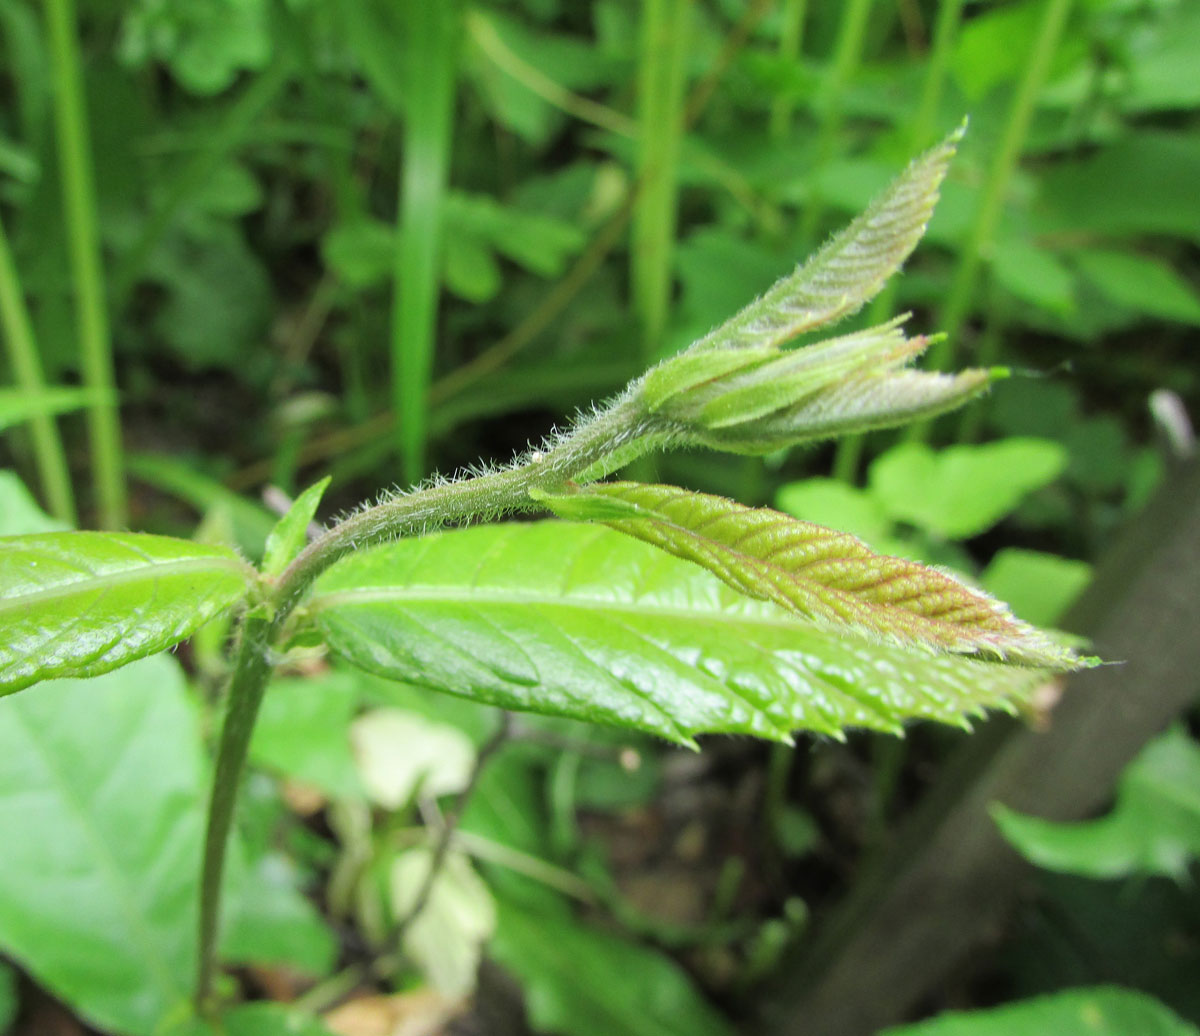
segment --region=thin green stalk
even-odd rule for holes
[[[843,122],[843,94],[860,66],[872,0],[847,0],[842,9],[842,16],[831,66],[821,89],[821,108],[812,173],[823,168],[832,159]],[[810,243],[818,229],[823,209],[815,192],[806,207],[801,226],[801,239]]]
[[[1045,81],[1071,7],[1071,0],[1046,0],[1038,32],[1011,105],[1001,142],[990,167],[979,207],[969,236],[962,252],[946,302],[936,325],[947,337],[930,350],[930,364],[942,369],[953,360],[960,332],[970,310],[981,263],[990,246],[1003,209],[1012,177],[1034,112],[1036,101]]]
[[[923,85],[920,104],[910,129],[910,145],[915,152],[930,146],[934,137],[936,120],[962,15],[963,0],[940,0]]]
[[[784,0],[781,15],[781,26],[778,52],[781,58],[794,64],[798,61],[802,50],[804,29],[807,10],[807,0]],[[790,91],[777,95],[772,102],[769,125],[771,136],[778,141],[787,137],[791,129],[792,118],[796,102],[795,98]]]
[[[693,0],[647,0],[643,5],[638,80],[638,176],[642,187],[634,208],[631,238],[631,291],[635,311],[641,324],[644,355],[652,357],[660,345],[667,320],[672,284],[671,275],[678,202],[678,169],[685,126],[686,60]]]
[[[403,479],[413,484],[424,475],[429,427],[429,394],[436,338],[443,203],[448,180],[454,108],[458,15],[456,3],[405,3],[408,32],[405,58],[408,74],[399,208],[400,212],[394,270],[391,353],[393,406],[399,416],[399,446]]]
[[[207,816],[199,915],[196,1008],[203,1014],[212,1014],[222,880],[238,787],[244,767],[252,730],[271,673],[270,652],[293,611],[317,577],[341,557],[366,547],[456,521],[538,508],[530,494],[533,489],[559,490],[567,480],[600,476],[609,457],[648,434],[638,405],[627,398],[579,426],[543,453],[531,454],[524,463],[493,473],[403,494],[353,515],[308,546],[279,578],[265,603],[251,609],[241,621],[237,651],[227,698]]]
[[[221,733],[208,810],[201,879],[196,996],[197,1011],[207,1017],[216,1011],[212,1001],[224,861],[242,772],[251,735],[270,674],[268,651],[273,635],[279,630],[277,624],[260,616],[243,618]]]
[[[19,278],[3,225],[0,221],[0,324],[3,328],[10,363],[17,387],[31,397],[44,393],[45,383],[39,353]],[[51,513],[62,522],[72,526],[76,524],[75,503],[62,444],[54,417],[43,413],[30,419],[35,460],[43,492]]]
[[[949,70],[950,60],[961,23],[963,0],[940,0],[918,111],[909,127],[908,138],[910,152],[916,154],[928,146],[934,137],[937,115]],[[864,436],[856,435],[839,439],[832,468],[834,477],[849,483],[857,481],[865,444]],[[868,319],[868,324],[883,324],[895,314],[895,296],[899,281],[893,277],[872,305]]]
[[[83,81],[73,0],[45,0],[52,70],[56,130],[69,256],[79,328],[84,385],[94,393],[87,414],[94,482],[101,525],[108,528],[121,528],[126,522],[127,501],[120,428],[97,221],[94,180],[87,123]]]

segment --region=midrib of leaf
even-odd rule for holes
[[[427,588],[397,587],[355,588],[322,593],[310,602],[309,610],[314,613],[343,605],[378,603],[414,602],[544,606],[559,609],[632,616],[651,614],[656,616],[710,624],[724,628],[734,625],[742,625],[749,629],[758,628],[794,629],[801,625],[808,625],[815,631],[822,631],[816,624],[784,616],[777,618],[764,614],[747,615],[743,613],[670,607],[657,604],[616,603],[602,598],[573,599],[527,591],[508,591],[493,592],[468,588],[438,588],[432,592]]]
[[[108,874],[120,897],[120,906],[130,924],[130,928],[142,952],[142,962],[153,975],[160,989],[179,999],[186,995],[186,990],[176,986],[172,979],[172,973],[161,956],[160,949],[145,926],[145,918],[136,908],[139,890],[128,882],[121,866],[112,854],[110,847],[94,823],[92,814],[86,803],[79,799],[62,769],[56,765],[54,755],[41,739],[37,727],[27,723],[18,702],[13,704],[13,715],[18,725],[26,732],[28,742],[40,756],[46,769],[63,798],[74,810],[81,829],[93,848],[93,858]]]
[[[240,561],[214,557],[185,559],[166,562],[150,562],[123,571],[98,574],[84,569],[90,577],[72,582],[66,582],[38,590],[22,591],[13,596],[0,598],[0,616],[7,611],[25,610],[31,603],[44,603],[85,593],[111,589],[145,580],[154,580],[172,575],[205,570],[227,570],[237,573],[246,581],[251,568]]]

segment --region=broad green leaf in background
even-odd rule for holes
[[[997,282],[1019,299],[1059,314],[1069,314],[1075,307],[1075,279],[1070,270],[1050,251],[1018,238],[1010,238],[996,243],[991,253],[991,271]]]
[[[0,946],[48,989],[71,1004],[82,1017],[101,1028],[142,1036],[150,1036],[158,1023],[187,1000],[192,979],[193,921],[202,817],[200,802],[202,763],[195,716],[185,700],[182,673],[172,659],[159,655],[93,680],[59,680],[30,693],[0,700],[0,843],[5,847],[0,876]]]
[[[779,489],[775,502],[778,509],[797,518],[838,529],[860,538],[880,550],[891,533],[891,522],[881,504],[866,491],[835,478],[812,478],[786,484]]]
[[[981,655],[1047,667],[1072,667],[1077,660],[1042,634],[1011,616],[1001,603],[936,570],[902,559],[876,554],[854,537],[765,508],[754,509],[717,496],[694,493],[672,486],[620,482],[588,486],[568,495],[539,498],[564,519],[595,520],[703,567],[739,592],[775,603],[825,627],[830,632],[844,631],[908,646]]]
[[[472,992],[484,944],[496,928],[496,906],[491,892],[472,867],[468,858],[460,853],[450,853],[444,859],[431,888],[425,907],[405,928],[402,941],[405,952],[418,966],[432,987],[448,998],[464,997]],[[389,874],[389,891],[393,913],[397,920],[407,917],[424,885],[432,863],[433,853],[428,849],[420,848],[401,853],[392,862]]]
[[[269,4],[264,0],[191,0],[184,4],[169,4],[156,0],[140,0],[126,16],[121,44],[121,54],[125,61],[138,66],[157,60],[165,62],[181,85],[196,94],[215,94],[231,85],[240,70],[263,68],[271,57],[272,39],[269,30]]]
[[[1056,623],[1091,580],[1092,568],[1085,562],[1021,548],[1003,548],[992,559],[980,577],[980,583],[986,591],[1009,604],[1015,614],[1035,625],[1050,626]]]
[[[1078,250],[1073,254],[1074,260],[1082,274],[1113,301],[1136,312],[1163,319],[1200,326],[1200,298],[1188,282],[1163,261],[1134,253],[1099,249]]]
[[[730,1025],[709,1006],[677,965],[653,950],[614,935],[594,930],[562,914],[540,914],[500,901],[498,928],[488,953],[521,981],[531,1021],[537,1030],[577,1036],[732,1036]]]
[[[1047,1036],[1150,1036],[1196,1036],[1200,1031],[1152,997],[1142,992],[1114,987],[1069,990],[989,1010],[948,1013],[932,1020],[885,1030],[879,1036]]]
[[[221,942],[222,956],[233,963],[285,965],[311,976],[324,976],[334,966],[339,948],[335,937],[315,906],[297,891],[302,881],[295,863],[281,852],[267,851],[234,874]]]
[[[68,532],[4,538],[0,547],[0,694],[10,693],[41,680],[65,676],[93,676],[177,644],[215,616],[247,597],[254,571],[231,550],[147,534]]]
[[[39,532],[65,531],[65,525],[47,515],[38,505],[34,498],[16,474],[10,471],[0,470],[0,538]]]
[[[1185,879],[1189,861],[1200,855],[1200,746],[1178,727],[1147,745],[1123,772],[1118,785],[1116,805],[1108,815],[1092,821],[1060,823],[1018,814],[997,803],[992,812],[1005,837],[1028,859],[1042,868],[1098,878],[1112,878],[1135,874],[1152,874]]]
[[[701,732],[744,732],[784,741],[798,728],[838,735],[851,725],[898,732],[905,718],[927,718],[957,724],[986,707],[1005,707],[1029,694],[1043,677],[1042,672],[908,650],[841,632],[833,634],[776,605],[744,597],[701,568],[612,531],[558,521],[471,528],[401,542],[345,558],[318,580],[309,611],[336,651],[355,664],[380,675],[510,708],[636,728],[688,745]]]
[[[1045,440],[1013,438],[982,445],[959,445],[936,451],[922,443],[906,443],[888,451],[872,463],[869,473],[869,488],[894,520],[904,521],[949,539],[967,538],[982,533],[1014,509],[1024,495],[1055,480],[1067,464],[1067,453],[1061,444]]]
[[[263,573],[268,576],[278,576],[302,550],[307,542],[307,533],[321,499],[332,478],[327,476],[301,493],[282,517],[268,536],[265,547],[262,568]]]
[[[1157,234],[1200,243],[1200,194],[1194,188],[1200,177],[1200,140],[1194,135],[1159,129],[1145,129],[1128,132],[1103,148],[1085,153],[1076,159],[1057,162],[1040,175],[1034,228],[1038,235],[1066,231],[1122,236]]]
[[[311,678],[283,678],[272,681],[259,712],[250,746],[250,758],[255,764],[288,778],[308,784],[333,797],[360,797],[363,792],[350,748],[350,724],[359,704],[358,682],[352,674],[329,672]]]
[[[219,1028],[212,1036],[333,1036],[332,1032],[321,1021],[291,1009],[286,1004],[261,1002],[239,1005],[221,1017]]]

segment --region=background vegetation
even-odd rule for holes
[[[280,502],[327,473],[334,509],[437,471],[509,456],[549,426],[708,330],[804,257],[921,150],[969,115],[972,123],[923,246],[866,321],[909,310],[948,334],[931,363],[1008,364],[1017,374],[981,403],[932,426],[759,460],[683,454],[657,461],[661,478],[853,531],[877,548],[959,569],[1039,624],[1059,622],[1160,485],[1182,497],[1200,374],[1194,358],[1200,233],[1199,6],[1186,0],[1017,0],[1007,3],[762,0],[524,0],[426,4],[368,0],[144,0],[124,5],[0,0],[0,314],[6,369],[0,402],[0,534],[58,526],[127,527],[231,542],[258,558]],[[450,1031],[662,1034],[795,1031],[830,933],[864,923],[845,909],[891,858],[963,736],[916,726],[905,740],[804,741],[795,752],[712,738],[698,757],[631,736],[487,710],[335,668],[318,656],[297,661],[269,695],[255,742],[224,958],[239,965],[226,992],[259,1002],[230,1018],[229,1033]],[[156,658],[87,683],[65,681],[0,704],[0,1032],[168,1032],[188,991],[202,791],[214,694],[223,679],[222,632],[209,627],[176,659]],[[979,949],[870,1026],[1012,1001],[1009,1013],[936,1021],[904,1032],[1045,1032],[1101,1016],[1114,1032],[1187,1032],[1199,1020],[1200,902],[1185,877],[1200,844],[1200,753],[1186,726],[1195,677],[1181,687],[1129,686],[1127,694],[1178,698],[1179,724],[1136,756],[1102,820],[1069,829],[998,809],[1003,834],[1045,871]],[[423,881],[450,817],[459,828],[434,885]],[[813,1031],[871,1031],[850,1014]],[[883,971],[858,976],[865,989],[889,983]]]

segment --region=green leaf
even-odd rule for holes
[[[852,314],[878,293],[888,278],[896,272],[920,240],[937,200],[939,187],[966,127],[962,127],[936,147],[915,159],[873,204],[790,275],[777,282],[767,292],[691,347],[695,350],[778,346],[802,333]]]
[[[279,576],[306,545],[308,528],[313,519],[322,497],[332,478],[328,476],[303,491],[267,536],[262,566],[263,574],[272,577]]]
[[[490,955],[518,978],[524,988],[531,1021],[537,1030],[582,1036],[732,1036],[732,1029],[701,996],[680,968],[658,952],[619,937],[586,927],[564,915],[540,914],[500,901],[498,930],[490,946]]]
[[[1041,682],[1038,672],[909,650],[844,633],[832,634],[776,605],[746,598],[698,567],[610,530],[556,522],[472,528],[404,541],[345,558],[319,579],[309,610],[335,651],[370,672],[495,705],[644,730],[689,745],[694,735],[708,731],[743,732],[785,741],[798,728],[838,735],[850,725],[898,732],[904,719],[922,717],[958,724],[986,707],[1009,707]]]
[[[1152,997],[1141,992],[1113,987],[1097,987],[1065,991],[989,1010],[947,1013],[933,1020],[887,1029],[879,1036],[1044,1036],[1049,1033],[1060,1036],[1196,1036],[1200,1032]]]
[[[813,478],[786,484],[779,489],[775,500],[778,509],[797,518],[845,531],[880,549],[891,533],[891,523],[879,502],[869,493],[838,479],[828,478]]]
[[[256,765],[295,780],[309,784],[334,797],[362,797],[363,790],[358,779],[350,746],[350,724],[359,704],[358,680],[354,675],[333,671],[311,678],[285,678],[272,681],[259,712],[250,744],[250,758]]]
[[[903,521],[951,540],[967,538],[987,530],[1017,507],[1024,495],[1053,481],[1063,471],[1068,457],[1061,444],[1045,440],[1012,438],[982,445],[958,445],[936,452],[922,443],[906,443],[893,448],[872,463],[869,474],[869,488],[894,520]]]
[[[262,69],[270,60],[272,47],[267,3],[263,0],[191,0],[187,5],[167,5],[148,0],[142,0],[126,17],[121,45],[122,57],[129,63],[142,65],[154,60],[166,61],[176,79],[191,92],[206,95],[218,93],[231,85],[241,69]]]
[[[65,525],[47,515],[39,506],[19,477],[13,472],[0,470],[0,538],[37,532],[66,531]]]
[[[1075,277],[1052,252],[1021,239],[1010,238],[996,243],[991,253],[991,269],[996,281],[1019,299],[1059,314],[1069,314],[1075,307]]]
[[[1086,562],[1018,548],[1003,548],[993,558],[981,576],[980,583],[989,593],[1009,603],[1015,614],[1035,625],[1054,625],[1092,579],[1092,568]]]
[[[267,852],[255,859],[246,870],[239,874],[227,908],[228,918],[221,939],[221,954],[231,962],[286,965],[312,976],[323,976],[329,972],[337,958],[338,946],[334,935],[314,905],[298,892],[300,876],[294,863],[281,853]]]
[[[1137,312],[1162,319],[1200,326],[1200,299],[1194,289],[1168,265],[1160,260],[1128,252],[1094,249],[1075,251],[1074,258],[1081,272],[1098,288],[1113,301]]]
[[[41,680],[67,676],[95,676],[171,646],[247,596],[254,571],[231,550],[146,534],[67,532],[8,537],[0,542],[0,694],[8,694]]]
[[[98,1028],[145,1036],[188,998],[192,976],[192,931],[202,819],[200,804],[202,765],[195,715],[187,703],[180,668],[168,657],[155,657],[94,680],[64,680],[0,702],[0,843],[5,846],[0,876],[0,945],[42,984]]]
[[[855,537],[764,508],[750,508],[726,499],[669,486],[621,482],[589,486],[569,495],[538,498],[562,517],[596,520],[704,568],[741,593],[775,603],[835,633],[845,631],[906,646],[989,656],[1034,666],[1073,668],[1079,661],[1040,632],[1014,618],[1001,603],[938,571],[907,560],[874,553]],[[625,508],[624,515],[614,514],[614,507]]]
[[[391,272],[396,250],[395,231],[391,225],[365,216],[355,220],[338,224],[322,239],[321,252],[325,263],[348,287],[360,290],[372,287],[385,281]]]
[[[212,1036],[334,1036],[320,1020],[310,1017],[283,1004],[262,1002],[240,1005],[221,1017],[220,1027]]]
[[[992,807],[993,815],[1008,841],[1031,862],[1047,869],[1098,878],[1120,877],[1132,874],[1153,874],[1185,879],[1189,861],[1200,855],[1200,746],[1177,727],[1148,744],[1123,772],[1118,785],[1116,805],[1110,814],[1092,821],[1060,823],[1023,815],[997,804]]]

